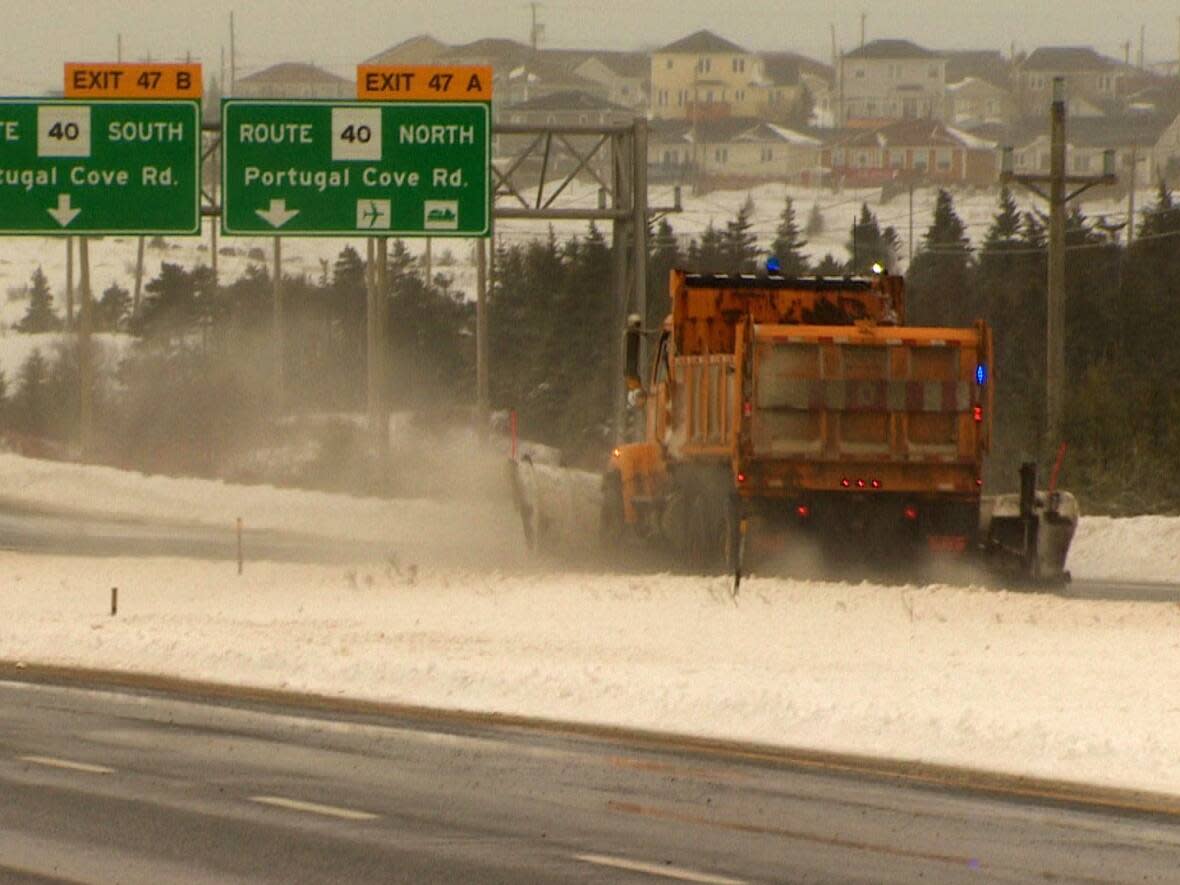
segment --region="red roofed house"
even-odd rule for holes
[[[850,186],[878,186],[890,181],[912,177],[925,183],[987,185],[994,183],[997,175],[995,144],[951,128],[937,120],[903,120],[869,128],[846,130],[834,136],[821,150],[821,165],[829,170],[833,181]]]

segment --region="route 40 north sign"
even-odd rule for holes
[[[488,235],[490,114],[488,102],[405,102],[393,104],[241,100],[225,99],[222,103],[223,139],[223,232],[228,235],[263,235],[484,236]]]
[[[199,164],[201,137],[199,103],[195,101],[64,102],[29,99],[0,99],[0,234],[94,234],[149,233],[197,234],[200,229],[200,187]]]

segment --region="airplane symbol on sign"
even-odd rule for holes
[[[366,230],[381,229],[389,229],[391,225],[391,202],[387,200],[362,199],[357,201],[357,228]]]

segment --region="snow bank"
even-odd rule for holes
[[[240,516],[246,528],[297,532],[330,538],[342,538],[387,543],[391,555],[439,564],[506,566],[521,562],[524,555],[523,533],[511,501],[506,478],[476,483],[459,462],[457,479],[464,483],[469,495],[457,490],[449,497],[402,499],[356,498],[347,495],[230,484],[213,480],[147,476],[111,468],[37,460],[0,452],[0,499],[40,508],[125,518],[231,526]],[[434,456],[453,449],[444,446],[431,450]]]
[[[513,575],[484,571],[250,564],[241,578],[231,564],[162,560],[48,558],[8,554],[0,562],[0,658],[123,669],[412,704],[552,717],[963,765],[1180,793],[1180,706],[1180,613],[1175,606],[1085,601],[941,586],[899,588],[750,578],[735,602],[727,580],[663,576]],[[109,587],[120,587],[120,616],[107,617]]]
[[[1132,581],[1156,581],[1180,583],[1180,518],[1156,516],[1117,518],[1096,516],[1082,518],[1069,555],[1068,564],[1074,577]]]

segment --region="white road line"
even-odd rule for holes
[[[22,761],[50,767],[99,774],[107,774],[114,773],[114,769],[108,767],[79,762],[57,758],[31,755],[17,757]]]
[[[713,875],[670,865],[630,860],[623,858],[594,854],[575,854],[573,858],[587,863],[689,882],[700,883],[707,885],[747,885],[743,880]]]
[[[362,811],[280,797],[268,796],[252,796],[250,801],[273,806],[344,819],[353,820],[369,820],[376,819],[378,815]]]

